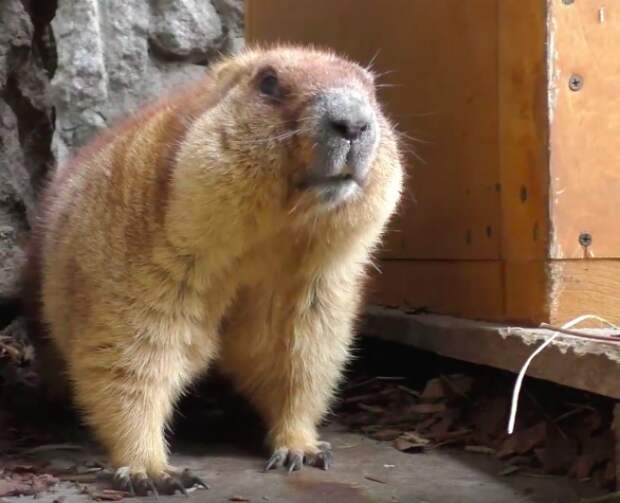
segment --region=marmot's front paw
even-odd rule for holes
[[[153,497],[162,494],[170,495],[178,491],[187,496],[186,489],[195,486],[201,486],[206,489],[210,487],[200,478],[187,469],[179,469],[171,467],[157,476],[150,477],[143,471],[134,471],[129,467],[122,467],[116,470],[113,478],[115,487],[128,492],[133,495],[147,496],[150,492]]]
[[[331,445],[327,442],[317,442],[315,446],[311,448],[303,450],[283,447],[276,449],[268,461],[265,467],[265,471],[281,467],[287,467],[289,473],[300,470],[304,464],[317,467],[327,471],[333,463],[333,457]]]

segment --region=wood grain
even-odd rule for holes
[[[589,256],[600,258],[620,257],[620,233],[617,229],[620,210],[620,149],[617,144],[620,130],[620,58],[617,51],[620,46],[620,5],[616,2],[602,2],[595,0],[579,0],[567,6],[560,0],[553,0],[550,4],[550,38],[553,42],[552,74],[551,127],[551,163],[550,168],[552,187],[550,202],[554,233],[550,254],[552,258],[582,258]],[[583,78],[583,87],[578,91],[569,90],[569,80],[575,73]],[[579,236],[583,231],[592,234],[592,244],[586,252],[579,242]]]
[[[425,309],[432,312],[446,313],[457,316],[486,319],[503,319],[504,309],[502,294],[502,263],[498,261],[402,261],[386,260],[380,264],[381,274],[374,274],[369,286],[369,303],[374,304],[397,306],[407,310]]]
[[[536,347],[549,336],[548,332],[524,329],[501,324],[491,324],[442,316],[410,315],[394,310],[372,309],[366,319],[364,332],[389,340],[410,345],[445,356],[517,372]],[[617,345],[577,342],[564,340],[553,344],[534,359],[528,370],[528,375],[584,390],[620,399],[620,364],[620,350]]]
[[[620,4],[580,0],[567,5],[561,0],[389,0],[298,0],[293,10],[288,0],[247,0],[247,28],[249,41],[289,41],[330,46],[366,65],[374,56],[376,72],[392,72],[380,80],[396,86],[380,89],[387,111],[407,135],[425,139],[430,143],[409,142],[417,154],[408,154],[409,180],[401,213],[392,225],[384,249],[383,275],[374,279],[370,301],[408,309],[424,307],[443,313],[475,318],[512,320],[520,323],[561,322],[589,310],[619,321],[620,259],[620,235],[615,224],[620,210],[620,150],[615,139],[620,129],[620,108],[617,104],[620,85]],[[567,84],[574,73],[583,77],[583,89],[571,92]],[[590,232],[594,241],[586,251],[578,242],[581,232]]]
[[[408,157],[410,178],[403,206],[394,226],[400,233],[392,233],[387,242],[385,255],[391,258],[436,259],[498,259],[500,252],[500,196],[498,188],[497,18],[497,0],[470,0],[465,3],[448,0],[328,0],[296,1],[294,9],[290,8],[291,0],[248,0],[247,25],[248,40],[261,42],[290,41],[316,44],[335,48],[365,65],[375,57],[374,67],[378,73],[390,72],[379,80],[383,83],[396,86],[381,89],[382,97],[389,115],[406,135],[429,142],[405,139],[406,148],[416,151]]]

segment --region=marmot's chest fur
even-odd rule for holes
[[[119,483],[148,489],[150,479],[164,492],[197,481],[167,465],[164,429],[176,400],[185,387],[215,359],[260,412],[269,426],[270,468],[282,464],[298,470],[303,462],[329,466],[329,449],[317,437],[316,426],[328,405],[347,357],[366,263],[399,199],[402,171],[395,133],[377,103],[372,73],[332,54],[306,48],[280,47],[267,50],[252,50],[216,65],[203,80],[146,108],[87,146],[69,165],[60,169],[46,191],[36,243],[41,275],[42,317],[51,339],[67,365],[76,402],[117,466]]]

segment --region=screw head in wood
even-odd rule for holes
[[[569,86],[570,90],[575,91],[579,91],[583,86],[583,77],[577,74],[572,74],[569,79]]]
[[[591,234],[587,232],[582,232],[579,236],[579,241],[580,245],[586,248],[590,246],[591,246],[593,239]]]

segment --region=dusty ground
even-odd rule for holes
[[[173,462],[192,468],[212,485],[210,490],[197,489],[190,493],[190,501],[226,502],[235,501],[286,503],[307,503],[324,502],[357,503],[423,503],[574,503],[600,493],[591,486],[562,478],[537,478],[521,475],[499,476],[503,465],[491,457],[454,450],[438,450],[414,455],[399,452],[387,442],[380,442],[348,432],[334,424],[324,434],[334,445],[335,465],[329,472],[308,468],[290,475],[280,472],[261,473],[264,458],[258,453],[239,450],[227,445],[194,445],[192,449],[178,447]],[[42,493],[37,497],[4,498],[8,501],[24,503],[30,501],[75,503],[93,501],[89,494],[80,494],[82,483],[62,482],[51,492]],[[79,459],[94,457],[91,452],[67,451],[49,451],[38,456],[52,461],[54,466],[71,465]],[[173,496],[161,496],[160,501],[185,501],[181,495]],[[104,488],[106,484],[98,483],[91,489],[91,493],[98,493],[95,487]]]
[[[547,475],[540,457],[549,451],[553,460],[562,460],[562,470],[587,453],[582,446],[576,451],[566,449],[566,442],[547,446],[550,436],[538,437],[527,432],[538,432],[541,419],[557,427],[565,441],[580,435],[604,440],[608,431],[605,403],[593,397],[543,383],[527,382],[521,417],[524,449],[519,441],[503,456],[505,438],[487,435],[475,427],[480,417],[494,418],[492,429],[505,430],[506,405],[492,406],[509,391],[514,376],[439,358],[370,341],[363,346],[343,388],[340,404],[324,430],[324,437],[333,443],[335,459],[334,469],[326,472],[311,467],[288,476],[284,471],[261,472],[268,453],[262,448],[263,430],[247,404],[215,379],[198,387],[180,406],[181,413],[174,424],[173,463],[191,468],[211,484],[211,490],[192,490],[189,500],[216,502],[238,501],[296,503],[352,502],[471,503],[581,503],[606,492],[592,482],[602,483],[599,476],[613,460],[603,456],[584,464],[595,468],[580,483],[574,478]],[[32,501],[66,503],[122,499],[126,494],[106,491],[110,484],[100,478],[105,459],[86,431],[69,418],[42,407],[24,385],[4,386],[0,409],[0,503]],[[463,371],[476,381],[494,383],[491,390],[474,388],[463,397],[443,396],[430,400],[425,399],[429,381]],[[419,431],[426,443],[422,446],[405,444],[403,451],[398,450],[399,435]],[[161,501],[184,501],[183,496],[160,496]],[[451,421],[429,421],[431,415],[440,418],[447,413]],[[485,453],[466,452],[467,447],[486,449]],[[47,444],[63,444],[63,450],[47,448]],[[452,432],[467,431],[467,436],[454,436]],[[396,380],[376,376],[400,376]],[[28,455],[24,452],[34,447],[36,452]],[[570,424],[587,426],[574,430]],[[408,415],[414,409],[423,413]],[[22,492],[20,497],[8,496]]]

